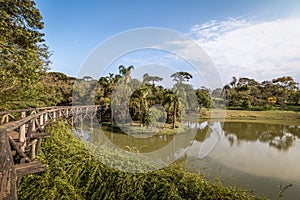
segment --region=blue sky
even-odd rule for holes
[[[246,76],[260,80],[273,78],[282,75],[293,75],[298,81],[300,66],[300,43],[299,39],[300,29],[300,1],[281,1],[277,0],[269,1],[265,0],[237,1],[230,0],[226,1],[160,1],[156,0],[150,1],[143,0],[123,1],[78,0],[74,1],[69,0],[61,1],[55,0],[47,1],[37,0],[36,2],[45,23],[44,31],[46,42],[49,46],[52,53],[52,71],[60,71],[72,76],[77,76],[80,68],[89,55],[100,43],[117,34],[131,29],[147,27],[160,27],[174,30],[187,35],[198,42],[215,64],[223,80],[226,84],[234,74],[236,77]],[[125,60],[115,61],[117,67],[119,63],[127,61],[126,66],[132,59],[132,64],[146,64],[136,60],[144,58],[139,53],[139,58],[129,57]],[[184,50],[188,52],[188,47]]]

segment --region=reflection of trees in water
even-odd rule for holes
[[[232,147],[234,144],[239,145],[241,141],[254,142],[258,141],[262,143],[268,143],[270,147],[276,148],[281,151],[286,151],[295,144],[296,138],[300,139],[300,126],[288,125],[280,125],[270,124],[256,123],[234,122],[225,122],[223,128],[224,134]],[[145,139],[139,138],[129,137],[125,134],[119,134],[119,137],[109,137],[112,142],[120,145],[121,146],[137,146],[141,147],[142,151],[147,149],[147,147],[153,149],[158,149],[172,141],[173,136],[169,136],[151,137]],[[210,128],[212,124],[207,122],[182,122],[190,128],[185,134],[181,134],[177,135],[176,143],[184,142],[186,139],[180,137],[185,137],[190,134],[192,134],[193,130],[196,130],[196,134],[194,140],[201,142],[203,142],[208,138],[209,138],[212,131]],[[88,140],[97,141],[102,141],[101,136],[99,139],[99,133],[93,131],[87,132],[89,136]],[[183,147],[184,145],[176,144]],[[109,135],[108,133],[105,135]]]
[[[210,136],[206,134],[208,134],[212,133],[208,131],[209,129],[209,123],[205,122],[189,122],[189,121],[185,123],[185,125],[192,129],[196,129],[196,135],[194,139],[195,140],[201,142],[202,142],[207,138]]]
[[[155,152],[153,151],[159,150],[169,145],[173,147],[175,154],[171,156],[175,156],[180,153],[180,150],[186,150],[188,146],[190,146],[192,141],[196,134],[195,129],[187,129],[184,133],[180,133],[176,135],[151,135],[146,137],[142,137],[143,134],[130,135],[120,132],[114,132],[110,130],[105,127],[94,127],[92,130],[88,123],[83,123],[82,127],[80,131],[82,131],[86,137],[83,139],[95,145],[99,145],[103,146],[108,145],[111,147],[117,147],[124,150],[142,153]]]
[[[209,125],[206,125],[204,129],[199,129],[198,127],[197,132],[195,138],[196,141],[202,142],[207,138],[205,137],[210,137],[205,135],[208,134],[212,133],[207,131],[210,129],[209,128]]]
[[[300,126],[292,125],[291,125],[287,127],[288,132],[295,136],[299,139],[300,139]]]
[[[300,138],[300,126],[267,124],[255,123],[230,122],[229,122],[225,122],[223,128],[226,137],[231,145],[235,144],[235,143],[239,144],[240,141],[250,141],[252,142],[259,141],[263,143],[269,143],[270,146],[275,148],[279,150],[286,151],[295,144],[296,138]]]

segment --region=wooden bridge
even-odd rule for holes
[[[90,118],[92,120],[96,115],[98,106],[92,105],[90,106],[73,106],[51,107],[32,109],[11,110],[9,111],[0,112],[0,192],[0,200],[5,199],[17,199],[17,188],[21,177],[30,174],[40,172],[46,170],[46,166],[39,161],[35,161],[35,158],[38,153],[43,138],[51,136],[50,134],[45,132],[46,126],[60,118],[68,119],[70,123],[81,122],[86,118]]]

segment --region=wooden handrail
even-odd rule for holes
[[[25,112],[37,110],[43,110],[52,109],[56,107],[68,107],[66,106],[52,106],[54,107],[49,107],[33,108],[22,109],[10,110],[0,111],[0,115],[6,114],[9,113],[16,113]]]
[[[98,106],[94,105],[96,106],[70,106],[54,107],[53,106],[51,110],[50,108],[52,107],[48,107],[49,109],[38,113],[33,114],[19,120],[15,121],[9,122],[5,124],[0,125],[0,129],[6,129],[8,131],[13,130],[26,123],[32,119],[36,118],[41,115],[44,115],[46,113],[50,113],[55,112],[61,110],[71,109],[82,108],[90,108],[92,107],[97,108]],[[24,112],[23,110],[22,112]]]
[[[40,145],[41,137],[48,134],[42,132],[39,138],[37,131],[41,132],[49,121],[49,116],[53,119],[74,117],[75,121],[78,115],[83,119],[83,114],[85,116],[91,113],[94,117],[97,110],[98,105],[86,105],[84,106],[61,106],[49,107],[34,109],[23,109],[1,112],[0,114],[16,113],[20,112],[20,118],[15,121],[8,122],[0,125],[0,199],[17,199],[17,188],[18,176],[26,174],[26,169],[31,168],[27,173],[33,173],[45,170],[45,166],[38,162],[33,162],[38,150],[35,145],[38,140]],[[19,165],[15,165],[12,154],[11,148],[14,148],[20,156],[24,158],[23,164]],[[33,139],[37,141],[31,145],[31,155],[26,154],[26,150],[28,141],[32,141]],[[9,136],[10,132],[17,133],[19,138],[17,141],[22,144],[20,146],[15,142],[11,136]],[[37,110],[41,112],[29,114],[27,117],[24,112],[32,111]],[[17,166],[17,173],[15,166]],[[25,163],[26,161],[30,163]]]
[[[77,108],[82,108],[93,107],[90,105],[81,105],[77,106],[59,106],[47,107],[37,108],[21,109],[13,110],[1,111],[0,114],[0,125],[2,124],[9,123],[8,119],[6,122],[4,121],[3,120],[4,117],[8,117],[13,115],[11,114],[15,114],[19,113],[19,117],[14,119],[13,121],[19,121],[17,120],[21,119],[21,113],[27,113],[31,111],[39,111],[37,112],[43,111],[41,112],[56,109],[60,109],[60,110],[64,109]],[[96,105],[93,106],[97,107]]]
[[[46,107],[34,108],[20,109],[12,110],[0,111],[0,115],[6,114],[9,113],[16,113],[25,112],[37,110],[45,110],[57,108],[65,108],[74,107],[72,108],[80,107],[84,108],[85,107],[91,107],[91,105],[75,105],[73,106],[58,106]],[[97,105],[93,105],[96,107],[97,107]]]
[[[16,183],[17,179],[12,156],[11,149],[9,143],[7,131],[4,129],[0,129],[0,198],[1,200],[12,199],[17,199],[17,188]]]

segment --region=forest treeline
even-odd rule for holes
[[[228,108],[239,108],[247,110],[267,110],[272,109],[276,106],[278,107],[285,108],[288,106],[292,106],[299,105],[300,96],[299,85],[291,76],[282,76],[282,77],[271,79],[273,80],[267,80],[260,82],[256,81],[256,80],[244,77],[238,79],[235,77],[233,77],[231,82],[227,84],[221,89],[216,89],[212,92],[212,96],[218,98],[223,98]]]
[[[118,66],[124,71],[117,74],[109,73],[109,75],[101,77],[98,81],[88,76],[81,78],[70,77],[60,72],[49,72],[43,71],[38,73],[38,79],[34,81],[30,87],[26,83],[22,84],[14,85],[10,88],[6,82],[7,79],[13,79],[8,71],[5,67],[0,67],[1,77],[1,84],[6,86],[1,87],[2,93],[0,97],[1,104],[0,109],[3,110],[21,108],[62,105],[71,105],[73,99],[73,103],[77,103],[90,101],[90,103],[105,106],[110,105],[111,96],[117,84],[121,81],[128,81],[128,85],[133,87],[137,90],[132,92],[130,103],[131,112],[139,115],[138,109],[140,111],[142,106],[150,107],[155,104],[164,104],[176,100],[171,95],[173,94],[172,89],[165,88],[159,84],[162,78],[157,76],[152,76],[147,73],[144,74],[143,80],[130,79],[124,70],[134,70],[132,66],[127,68],[123,66]],[[276,107],[284,107],[288,106],[299,105],[300,101],[300,94],[299,85],[291,76],[285,76],[260,82],[246,77],[239,78],[233,77],[231,82],[227,84],[222,88],[217,88],[212,90],[203,86],[196,87],[188,84],[188,80],[193,76],[186,72],[176,72],[176,77],[172,77],[176,87],[180,83],[184,91],[178,91],[178,93],[193,93],[183,95],[190,97],[197,97],[197,100],[199,108],[205,107],[208,108],[223,107],[249,110],[254,109],[262,109],[267,110]],[[186,105],[186,109],[196,109],[191,105]],[[15,82],[19,82],[19,77],[15,77]],[[74,86],[75,81],[77,83],[75,88]],[[95,97],[91,100],[91,95]],[[179,82],[178,75],[181,79]],[[25,71],[22,75],[25,76]]]
[[[164,88],[159,83],[163,79],[146,72],[142,80],[131,79],[130,74],[134,67],[119,66],[119,74],[109,74],[96,80],[90,77],[76,78],[67,76],[59,72],[49,72],[50,57],[51,55],[45,42],[42,30],[44,26],[40,12],[36,7],[34,1],[8,1],[0,0],[0,95],[0,110],[35,107],[62,105],[69,105],[73,103],[90,103],[105,106],[111,106],[117,103],[110,100],[118,82],[122,81],[126,88],[131,88],[131,92],[129,109],[133,118],[148,123],[150,117],[148,110],[155,104],[162,105],[167,111],[169,120],[175,121],[176,115],[180,117],[180,111],[196,110],[205,107],[209,108],[224,107],[243,109],[271,109],[275,106],[281,106],[298,105],[300,97],[299,86],[291,77],[285,76],[261,82],[245,77],[238,79],[234,77],[232,81],[222,88],[212,89],[199,86],[191,86],[188,81],[193,77],[187,72],[177,72],[172,75],[174,85],[170,88]],[[74,86],[74,82],[79,83]]]

